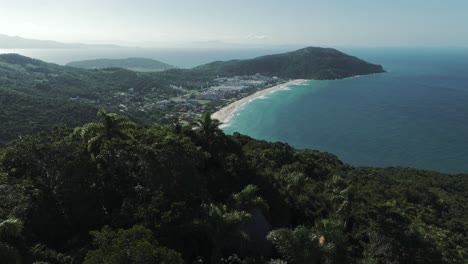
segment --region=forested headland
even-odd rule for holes
[[[285,143],[260,141],[240,134],[226,135],[218,128],[219,123],[207,114],[189,126],[179,124],[142,126],[129,121],[126,117],[100,110],[95,122],[76,127],[57,127],[38,134],[21,136],[0,150],[0,263],[43,263],[58,264],[81,263],[172,263],[463,263],[468,259],[468,175],[449,175],[407,168],[365,168],[348,166],[331,154],[312,150],[295,149]]]

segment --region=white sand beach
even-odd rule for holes
[[[248,103],[255,99],[285,88],[290,85],[297,85],[307,81],[309,81],[304,79],[298,79],[290,81],[272,87],[261,90],[249,96],[245,97],[226,106],[217,111],[210,116],[214,119],[218,119],[223,124],[219,127],[222,128],[228,126],[229,121],[235,113]]]

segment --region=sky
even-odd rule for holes
[[[265,46],[300,45],[366,47],[468,47],[468,0],[293,0],[165,0],[0,0],[0,34],[66,42],[78,42],[95,44],[102,43],[143,46],[188,46],[192,45],[207,46],[227,45],[240,46]]]

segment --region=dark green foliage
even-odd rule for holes
[[[21,255],[23,234],[23,226],[22,222],[17,219],[8,219],[0,222],[0,257],[1,263],[10,264],[22,263],[23,259]]]
[[[0,83],[0,122],[1,126],[0,135],[0,146],[5,146],[8,141],[22,135],[26,135],[34,132],[50,130],[55,125],[66,124],[70,126],[77,126],[94,120],[96,115],[97,108],[90,105],[82,104],[75,102],[71,102],[62,98],[33,95],[28,92],[17,91],[6,89]]]
[[[260,141],[238,134],[227,136],[216,127],[220,124],[205,115],[199,121],[196,129],[189,127],[138,126],[124,117],[101,110],[97,121],[74,129],[58,127],[46,133],[21,137],[0,151],[0,219],[10,219],[0,225],[0,255],[6,263],[127,263],[262,263],[275,259],[272,263],[403,263],[463,263],[467,258],[468,238],[468,175],[449,175],[403,168],[355,168],[344,164],[331,154],[310,150],[297,150],[286,144]]]
[[[268,235],[268,239],[270,240],[281,255],[288,263],[305,264],[321,263],[321,257],[323,249],[319,242],[319,237],[314,233],[312,229],[309,229],[303,226],[300,226],[293,230],[285,229],[278,229],[272,232]]]
[[[37,261],[39,261],[52,264],[73,264],[74,262],[73,258],[72,258],[61,253],[59,253],[46,247],[47,246],[40,244],[38,244],[33,247],[32,247],[30,251],[33,259]]]
[[[97,248],[88,252],[83,264],[140,264],[153,263],[176,264],[182,264],[183,260],[179,254],[172,250],[158,246],[158,242],[153,237],[151,231],[141,226],[135,226],[127,230],[120,229],[115,231],[106,226],[100,231],[95,231],[91,233],[94,237],[93,245]]]
[[[217,120],[213,120],[210,116],[210,113],[204,113],[201,118],[194,123],[194,127],[200,131],[204,138],[204,139],[208,141],[215,137],[218,134],[222,134],[222,130],[218,127],[222,124]]]

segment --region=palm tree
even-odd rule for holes
[[[349,220],[351,214],[352,206],[352,201],[354,196],[355,190],[353,186],[346,180],[341,177],[342,176],[334,175],[331,183],[326,186],[331,187],[331,197],[330,202],[335,216],[343,222],[343,226],[345,229],[348,228]]]
[[[238,238],[245,239],[247,235],[241,231],[241,227],[246,221],[250,219],[251,215],[244,211],[230,210],[226,205],[222,204],[220,205],[211,204],[207,205],[203,205],[206,211],[206,218],[205,223],[211,235],[212,244],[211,263],[219,263],[222,256],[221,251],[224,241],[227,241],[229,238],[233,240]]]
[[[322,248],[319,243],[319,237],[315,232],[313,228],[302,226],[298,226],[293,230],[284,228],[271,231],[267,237],[267,238],[273,245],[280,254],[288,263],[307,264],[321,263],[322,253]]]
[[[219,120],[211,118],[211,113],[207,112],[202,115],[202,117],[194,122],[195,129],[199,130],[202,135],[206,138],[209,139],[223,132],[222,131],[219,127],[222,123]]]
[[[114,113],[107,113],[104,109],[100,109],[97,115],[100,120],[100,122],[89,123],[82,127],[76,129],[74,133],[80,136],[85,143],[86,147],[89,152],[94,153],[100,148],[105,141],[110,140],[115,138],[126,139],[131,139],[131,131],[136,128],[136,124],[130,121],[125,117],[118,115]]]
[[[0,222],[0,257],[1,263],[10,263],[14,264],[18,263],[22,263],[20,253],[17,247],[17,245],[21,244],[23,228],[22,222],[16,219],[8,219]]]
[[[174,131],[176,134],[180,134],[182,131],[183,126],[182,125],[179,118],[177,117],[173,119],[172,126],[174,130]]]

